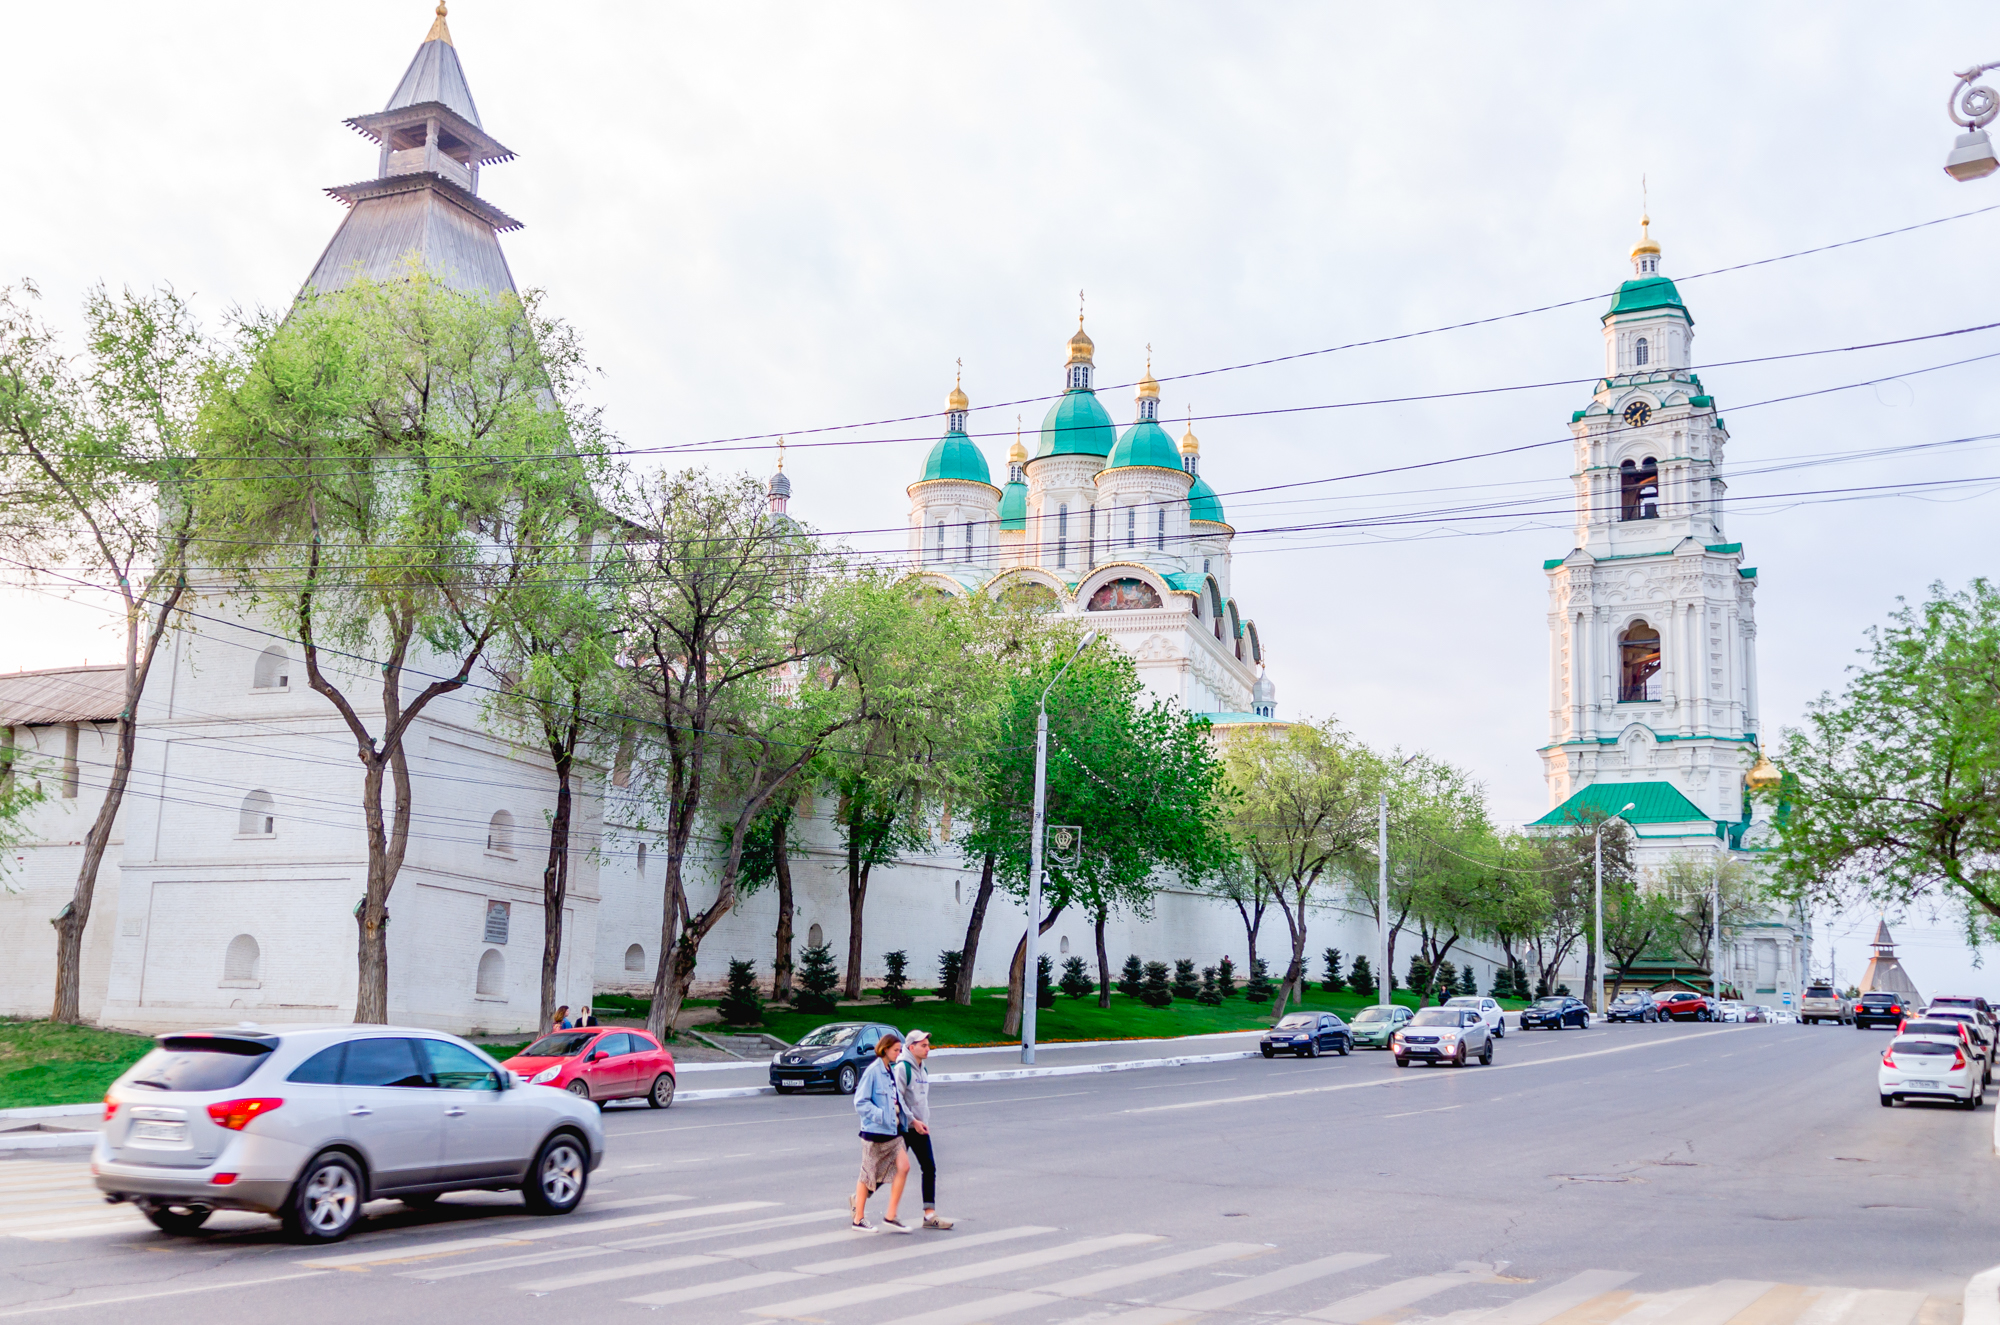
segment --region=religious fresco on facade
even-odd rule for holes
[[[1047,585],[1031,581],[1022,581],[1009,586],[998,595],[998,601],[1003,607],[1013,610],[1041,613],[1057,611],[1061,605],[1057,593]]]
[[[1150,584],[1136,578],[1122,578],[1105,583],[1093,593],[1087,604],[1088,611],[1116,611],[1160,608],[1162,604],[1159,594]]]

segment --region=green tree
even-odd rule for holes
[[[939,997],[954,1000],[960,984],[963,965],[963,953],[958,950],[945,950],[940,953],[939,962]]]
[[[1202,968],[1202,979],[1194,999],[1199,1005],[1212,1007],[1220,1006],[1223,997],[1216,980],[1216,968],[1211,966]]]
[[[1171,983],[1168,966],[1165,962],[1153,961],[1145,964],[1145,977],[1138,994],[1140,1001],[1151,1007],[1163,1008],[1171,1004],[1175,996]]]
[[[1116,987],[1119,993],[1137,997],[1144,980],[1144,970],[1142,960],[1135,954],[1130,954],[1124,962]]]
[[[1980,577],[1956,593],[1937,583],[1921,605],[1902,603],[1883,626],[1870,630],[1862,660],[1839,698],[1825,694],[1810,708],[1804,725],[1783,736],[1783,784],[1764,793],[1777,801],[1776,838],[1768,857],[1776,887],[1797,900],[1894,908],[1935,892],[1964,908],[1970,924],[1990,936],[2000,932],[2000,702],[2000,587]]]
[[[1058,986],[1063,993],[1073,998],[1079,998],[1094,991],[1096,987],[1088,972],[1087,964],[1081,956],[1071,956],[1064,961],[1062,973]]]
[[[1199,981],[1194,962],[1190,959],[1176,959],[1173,964],[1174,970],[1172,988],[1174,998],[1185,999],[1193,999],[1199,990]]]
[[[1768,915],[1770,898],[1766,887],[1751,867],[1738,859],[1701,852],[1677,852],[1659,866],[1649,888],[1669,899],[1673,923],[1668,933],[1676,950],[1689,961],[1707,969],[1713,961],[1717,934],[1735,931]],[[1612,923],[1606,915],[1607,940]]]
[[[1219,991],[1223,997],[1232,997],[1236,994],[1235,965],[1232,958],[1225,954],[1219,960],[1217,967],[1217,982]]]
[[[416,798],[407,758],[408,734],[436,701],[463,688],[507,631],[545,600],[548,584],[586,559],[607,469],[597,415],[576,402],[586,364],[573,331],[541,311],[537,296],[462,294],[415,266],[395,281],[360,281],[244,323],[237,363],[214,379],[202,409],[198,460],[200,532],[231,592],[303,649],[307,685],[336,712],[361,764],[360,800],[367,856],[364,897],[357,908],[357,1022],[382,1022],[388,1014],[388,903],[405,858]]]
[[[122,614],[123,696],[98,812],[82,837],[77,878],[70,901],[55,919],[57,958],[52,1020],[80,1023],[82,942],[93,908],[96,881],[130,777],[136,747],[138,707],[160,645],[187,605],[189,553],[197,526],[199,490],[189,484],[201,381],[215,363],[214,352],[192,314],[173,291],[113,297],[100,286],[85,301],[86,349],[74,356],[28,306],[39,293],[28,282],[0,290],[0,554],[10,567],[68,590],[85,585],[116,594]],[[0,816],[12,821],[28,805],[16,796],[0,805]]]
[[[793,996],[793,1005],[798,1012],[810,1014],[831,1013],[837,1005],[835,991],[839,984],[839,977],[830,946],[823,943],[804,948]]]
[[[1345,982],[1341,974],[1342,955],[1339,949],[1328,947],[1323,952],[1323,976],[1321,984],[1323,992],[1334,993],[1341,992],[1345,987]]]
[[[1637,887],[1638,877],[1632,851],[1636,841],[1624,820],[1608,821],[1603,811],[1585,809],[1540,839],[1543,879],[1548,895],[1539,927],[1530,935],[1525,949],[1535,960],[1535,997],[1548,996],[1559,971],[1578,942],[1586,942],[1585,989],[1595,989],[1597,952],[1593,943],[1595,892],[1597,830],[1601,824],[1604,891],[1608,898],[1615,888]]]
[[[1604,899],[1604,947],[1612,968],[1606,974],[1615,998],[1635,962],[1646,953],[1669,943],[1678,927],[1677,900],[1673,894],[1657,888],[1645,888],[1630,877],[1607,878]]]
[[[1265,959],[1259,958],[1250,963],[1250,974],[1244,989],[1244,996],[1247,1001],[1260,1004],[1271,1000],[1274,991],[1269,976],[1268,964]]]
[[[754,818],[744,841],[738,877],[738,894],[747,898],[767,886],[776,887],[778,916],[775,924],[772,1000],[781,1002],[790,1000],[795,970],[793,957],[795,906],[791,868],[790,833],[799,813],[799,804],[786,797],[779,797]],[[726,852],[728,844],[726,835],[718,845]],[[809,792],[803,799],[810,806]]]
[[[747,960],[732,959],[729,963],[726,990],[719,1003],[719,1010],[723,1020],[731,1026],[752,1026],[762,1024],[763,1006],[758,990],[754,963]]]
[[[1354,994],[1366,997],[1370,997],[1377,993],[1375,975],[1366,955],[1357,955],[1352,962],[1347,984]]]
[[[881,988],[882,997],[892,1008],[908,1008],[914,1001],[913,996],[907,991],[908,967],[907,951],[901,949],[884,954],[885,974]]]

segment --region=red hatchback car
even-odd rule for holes
[[[671,1054],[646,1032],[604,1027],[589,1027],[549,1033],[501,1065],[532,1084],[549,1085],[599,1103],[626,1098],[645,1098],[653,1108],[669,1108],[675,1095],[675,1066]]]
[[[1653,996],[1663,1019],[1707,1021],[1713,1019],[1706,999],[1700,994],[1683,990],[1670,990],[1657,993]]]

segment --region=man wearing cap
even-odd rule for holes
[[[936,1209],[936,1169],[931,1137],[928,1107],[928,1077],[925,1062],[931,1047],[929,1033],[923,1030],[912,1030],[905,1039],[904,1055],[891,1069],[898,1091],[906,1124],[902,1137],[907,1151],[921,1168],[923,1211],[922,1226],[927,1229],[950,1230],[955,1222],[939,1216]]]

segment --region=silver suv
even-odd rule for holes
[[[363,1202],[388,1196],[419,1207],[452,1190],[519,1188],[535,1214],[565,1214],[576,1208],[605,1149],[597,1106],[561,1090],[524,1084],[466,1042],[438,1032],[348,1025],[339,1027],[223,1030],[170,1034],[114,1083],[106,1097],[103,1128],[92,1159],[96,1185],[114,1201],[130,1201],[164,1232],[192,1234],[216,1208],[276,1214],[293,1240],[316,1243],[340,1240],[360,1222]]]
[[[1397,1067],[1407,1067],[1413,1059],[1435,1063],[1448,1062],[1463,1068],[1470,1058],[1476,1057],[1482,1065],[1491,1065],[1493,1052],[1493,1036],[1479,1010],[1446,1006],[1420,1009],[1392,1038],[1391,1047]]]

